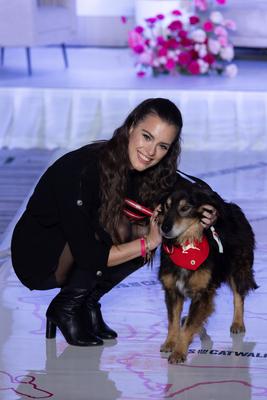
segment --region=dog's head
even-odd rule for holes
[[[201,238],[204,229],[201,223],[202,214],[204,210],[204,205],[208,204],[213,206],[218,210],[220,207],[219,200],[219,196],[214,192],[210,188],[191,183],[180,185],[174,190],[163,204],[161,214],[159,219],[160,223],[160,230],[163,237],[167,239],[174,239],[180,242],[194,238],[197,239]]]

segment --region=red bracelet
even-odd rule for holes
[[[141,256],[144,258],[146,258],[146,242],[144,237],[142,237],[141,239],[140,237],[141,251]]]

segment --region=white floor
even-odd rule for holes
[[[64,339],[59,332],[55,340],[45,340],[45,313],[47,306],[57,291],[29,291],[19,283],[12,270],[8,257],[0,271],[1,299],[1,324],[0,337],[1,349],[0,372],[0,399],[7,400],[52,398],[56,400],[109,400],[113,399],[142,400],[166,398],[190,400],[199,399],[238,399],[242,400],[267,398],[267,343],[266,339],[267,317],[266,310],[267,276],[266,272],[267,252],[267,165],[263,154],[257,152],[238,155],[231,153],[204,154],[184,152],[181,167],[185,170],[203,177],[228,200],[235,201],[242,206],[253,226],[257,241],[255,260],[256,279],[261,287],[247,298],[245,310],[247,333],[243,335],[230,335],[229,328],[232,317],[232,298],[227,287],[220,288],[216,303],[216,310],[208,322],[206,335],[193,341],[187,363],[180,365],[168,365],[167,355],[161,354],[159,350],[166,334],[166,315],[163,294],[157,278],[157,262],[152,270],[146,267],[131,276],[103,298],[102,307],[107,322],[118,331],[119,336],[117,340],[106,342],[102,348],[77,348],[66,344]]]
[[[257,243],[254,266],[259,289],[247,298],[245,309],[246,335],[231,335],[229,329],[232,318],[232,297],[226,286],[221,288],[216,299],[216,310],[208,322],[205,335],[195,338],[191,345],[187,362],[181,365],[168,365],[167,356],[160,353],[160,346],[166,336],[167,320],[163,294],[157,278],[157,261],[152,270],[146,267],[131,276],[103,298],[102,309],[106,320],[119,334],[118,340],[106,341],[104,346],[96,348],[79,348],[67,345],[62,335],[58,333],[56,340],[45,340],[45,310],[58,290],[31,292],[22,286],[13,273],[10,259],[6,252],[1,261],[0,276],[0,313],[1,317],[0,340],[0,400],[48,399],[63,400],[152,400],[165,398],[187,400],[234,400],[267,399],[267,302],[266,298],[267,290],[267,163],[266,150],[253,151],[241,148],[237,151],[225,151],[222,145],[215,150],[204,150],[196,146],[195,150],[184,149],[182,156],[181,170],[202,177],[227,200],[236,202],[242,207],[249,219],[255,232]],[[198,78],[182,77],[177,80],[164,78],[157,80],[138,80],[132,71],[132,65],[125,51],[103,53],[101,49],[85,49],[75,55],[75,49],[70,50],[70,70],[64,71],[59,48],[51,48],[52,56],[42,49],[36,49],[33,78],[27,76],[22,53],[14,49],[7,54],[6,63],[1,72],[1,86],[17,88],[21,87],[107,89],[140,90],[143,96],[147,89],[217,90],[266,92],[267,86],[267,73],[266,62],[245,62],[240,65],[240,75],[234,80],[219,78]],[[4,241],[6,246],[10,240],[10,229]],[[266,149],[265,136],[262,136],[262,147]],[[230,129],[227,137],[228,142],[234,132]],[[215,141],[221,133],[214,131]],[[95,57],[101,53],[101,63]],[[107,61],[102,63],[104,53]]]

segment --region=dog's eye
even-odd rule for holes
[[[191,207],[189,205],[185,205],[181,207],[180,210],[180,211],[184,212],[189,211]]]

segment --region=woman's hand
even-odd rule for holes
[[[147,238],[150,244],[150,250],[154,250],[157,246],[161,244],[162,240],[162,236],[160,234],[158,223],[158,215],[161,209],[161,205],[160,205],[156,207],[150,219],[149,232],[147,236]]]
[[[206,229],[207,229],[215,223],[216,223],[218,217],[218,213],[216,209],[212,206],[207,204],[203,206],[203,210],[201,222],[202,226]]]

